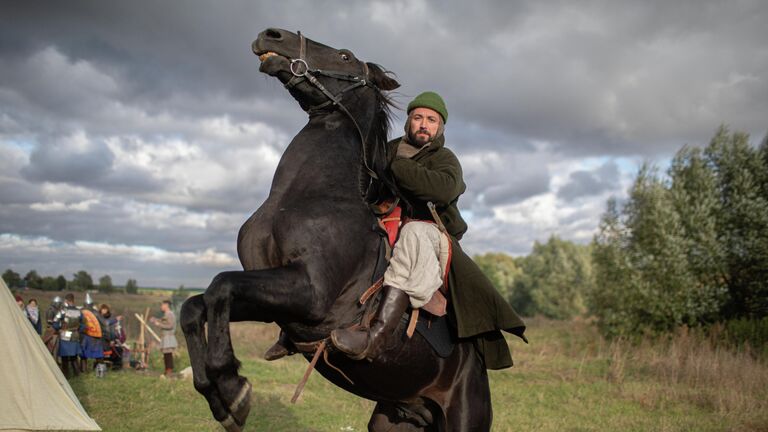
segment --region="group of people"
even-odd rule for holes
[[[43,339],[54,357],[60,359],[59,363],[66,377],[75,376],[90,369],[88,362],[92,359],[92,368],[103,368],[109,363],[114,368],[122,368],[122,358],[126,350],[124,346],[125,336],[121,316],[113,316],[109,305],[103,303],[97,308],[90,295],[86,294],[84,307],[76,307],[73,294],[68,292],[63,301],[57,296],[46,313],[47,326]]]
[[[15,295],[15,301],[58,363],[67,378],[78,375],[89,370],[89,361],[92,361],[92,367],[97,368],[101,364],[110,365],[113,370],[123,367],[123,359],[130,360],[129,347],[125,344],[126,338],[122,315],[113,315],[109,304],[102,304],[97,308],[90,294],[86,293],[84,305],[80,307],[76,306],[74,295],[68,292],[62,300],[58,295],[54,298],[44,317],[41,315],[37,300],[32,298],[25,304],[21,295]],[[161,303],[162,317],[152,317],[149,321],[160,329],[162,336],[159,348],[163,354],[165,368],[163,376],[170,377],[174,371],[173,355],[178,345],[175,335],[176,321],[170,301],[166,300]],[[43,319],[47,325],[43,332]]]

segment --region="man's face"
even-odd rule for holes
[[[419,107],[414,109],[409,116],[409,140],[411,144],[417,147],[422,147],[432,141],[435,137],[439,129],[441,119],[440,114],[433,110],[428,108]]]

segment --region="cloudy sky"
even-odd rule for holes
[[[768,129],[768,5],[763,1],[507,1],[283,1],[161,2],[143,0],[126,2],[86,1],[1,2],[0,7],[0,270],[70,276],[82,268],[97,278],[108,273],[118,285],[133,277],[141,286],[204,287],[218,271],[240,268],[234,251],[238,227],[263,201],[282,150],[306,121],[306,115],[274,79],[261,74],[249,43],[268,26],[301,31],[310,38],[338,48],[349,48],[360,58],[378,63],[396,73],[401,85],[396,99],[403,105],[422,90],[435,90],[445,97],[450,114],[446,142],[460,157],[468,189],[459,204],[471,227],[462,244],[472,253],[499,251],[519,256],[553,234],[578,242],[590,241],[609,196],[623,197],[641,162],[650,161],[665,167],[670,156],[683,145],[705,145],[720,123],[751,134],[757,144]],[[400,112],[391,136],[400,132],[403,116]]]

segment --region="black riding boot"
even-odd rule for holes
[[[281,330],[278,340],[265,352],[264,356],[265,360],[270,361],[276,360],[284,357],[288,355],[292,355],[296,353],[295,347],[291,341],[285,333]]]
[[[401,290],[386,285],[383,289],[383,297],[379,305],[376,317],[371,324],[370,329],[338,329],[331,332],[332,343],[340,350],[356,361],[365,358],[373,360],[390,345],[391,339],[403,315],[410,303],[409,296]]]

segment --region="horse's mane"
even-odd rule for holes
[[[393,109],[399,108],[391,96],[376,87],[375,92],[377,104],[371,129],[368,135],[367,142],[369,157],[369,165],[377,175],[379,179],[373,179],[366,198],[369,203],[376,203],[401,196],[392,173],[388,168],[392,156],[388,152],[388,135],[393,116]]]

